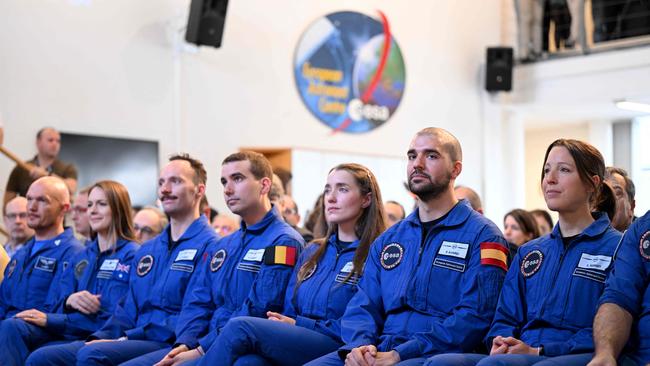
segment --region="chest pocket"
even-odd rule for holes
[[[611,268],[612,261],[612,257],[607,255],[595,255],[583,253],[578,262],[574,267],[570,280],[570,286],[564,312],[564,320],[573,325],[581,327],[587,327],[591,326],[595,314],[598,301],[604,289],[607,276]]]
[[[433,266],[458,272],[465,272],[466,268],[469,248],[469,244],[449,241],[443,241],[433,261]]]
[[[38,256],[34,262],[33,266],[30,271],[29,282],[26,286],[30,294],[29,298],[40,306],[45,299],[49,290],[56,272],[58,263],[57,259],[43,256]],[[37,306],[33,304],[29,304],[26,306]]]

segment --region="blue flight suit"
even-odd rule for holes
[[[550,234],[531,241],[520,248],[507,274],[491,328],[485,340],[489,350],[492,346],[492,339],[497,336],[517,338],[532,347],[543,347],[544,356],[522,355],[497,355],[489,357],[483,355],[478,365],[522,365],[543,364],[546,359],[553,364],[572,365],[583,365],[589,362],[593,349],[592,326],[599,299],[604,289],[607,276],[611,270],[614,252],[622,234],[612,228],[606,214],[597,213],[595,221],[565,247],[558,224]],[[461,361],[453,360],[454,355],[436,356],[430,360],[430,365],[460,365]]]
[[[135,252],[140,246],[136,243],[121,239],[116,242],[115,249],[101,254],[96,240],[75,257],[62,275],[59,294],[57,299],[53,299],[47,306],[51,311],[47,316],[47,323],[45,327],[40,327],[16,318],[8,319],[0,325],[0,351],[3,355],[3,363],[10,365],[23,365],[30,351],[48,342],[66,340],[82,339],[98,329],[109,317],[118,303],[122,300],[128,288],[129,268]],[[100,294],[101,308],[98,313],[91,315],[86,315],[75,310],[66,308],[65,303],[70,294],[84,290],[94,294]]]
[[[241,228],[208,248],[210,259],[200,265],[195,276],[189,286],[177,324],[175,345],[183,344],[192,349],[200,346],[207,353],[221,329],[231,317],[244,316],[266,317],[266,311],[282,311],[285,290],[303,242],[302,237],[283,220],[276,208],[272,208],[259,222],[247,227],[243,221]],[[150,365],[159,361],[172,349],[167,347],[130,361],[127,365]],[[290,265],[273,263],[269,255],[278,248],[286,249],[295,255]]]
[[[190,225],[176,242],[171,241],[170,225],[158,236],[142,245],[135,255],[131,269],[129,284],[124,303],[116,307],[114,313],[100,329],[89,336],[86,340],[127,338],[128,340],[96,343],[86,346],[80,341],[64,345],[46,347],[53,355],[48,364],[71,365],[76,361],[78,365],[107,365],[118,364],[146,353],[163,348],[175,341],[174,331],[187,286],[196,268],[209,261],[205,248],[218,240],[218,236],[208,223],[206,217],[202,215]]]
[[[55,303],[61,292],[61,276],[72,260],[83,248],[74,236],[71,228],[66,228],[62,233],[51,239],[39,242],[39,249],[34,250],[35,238],[30,239],[23,248],[16,253],[5,269],[4,280],[0,285],[0,320],[7,319],[24,310],[35,309],[44,312],[52,311],[51,304]]]
[[[232,318],[223,329],[212,348],[218,350],[220,355],[210,360],[209,365],[232,365],[243,357],[249,357],[248,365],[256,364],[249,355],[258,355],[259,365],[264,365],[270,363],[282,365],[299,365],[336,350],[342,345],[340,334],[340,320],[349,301],[356,292],[359,279],[356,275],[351,276],[354,255],[359,243],[357,240],[344,248],[337,248],[337,235],[332,235],[325,244],[327,248],[318,262],[314,270],[310,272],[300,285],[296,289],[297,276],[303,264],[309,260],[319,248],[319,244],[312,244],[301,255],[287,288],[284,313],[283,314],[296,320],[295,326],[266,319],[247,317]]]
[[[490,221],[473,210],[465,199],[461,201],[423,237],[422,226],[417,209],[406,218],[390,228],[373,243],[369,252],[359,290],[350,301],[341,322],[342,338],[345,344],[339,351],[312,361],[308,365],[342,365],[341,359],[352,349],[364,345],[376,345],[380,352],[396,350],[402,361],[425,357],[438,353],[471,351],[479,347],[492,319],[498,296],[507,268],[507,244],[498,228]]]
[[[650,210],[644,216],[635,220],[626,232],[622,241],[616,253],[613,270],[607,281],[604,292],[598,304],[612,303],[616,304],[631,314],[635,319],[630,337],[624,354],[640,365],[645,365],[650,362],[650,288],[647,283],[650,278]]]

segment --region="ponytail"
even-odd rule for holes
[[[600,185],[600,189],[594,201],[594,210],[606,213],[611,221],[616,213],[616,198],[614,192],[609,183],[603,181]]]

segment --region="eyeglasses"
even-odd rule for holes
[[[88,208],[85,207],[75,206],[71,208],[74,213],[80,214],[83,214],[87,212]]]
[[[20,213],[11,213],[6,215],[6,217],[10,220],[14,220],[18,218],[22,219],[26,219],[28,215],[26,212],[22,212]]]
[[[137,231],[139,231],[145,234],[150,234],[148,235],[154,234],[154,230],[150,227],[145,225],[146,226],[140,226],[136,224],[134,226],[134,230]]]

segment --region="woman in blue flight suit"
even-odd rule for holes
[[[527,243],[519,249],[505,279],[493,322],[486,341],[491,356],[472,354],[444,354],[430,358],[426,365],[476,365],[480,366],[503,365],[525,366],[530,365],[585,365],[590,361],[594,347],[592,336],[592,325],[600,296],[603,291],[606,278],[612,267],[612,257],[622,234],[610,227],[610,219],[616,210],[612,189],[604,181],[605,167],[602,155],[592,146],[581,141],[558,139],[548,147],[544,161],[541,185],[548,208],[559,213],[559,221],[551,233]]]
[[[303,252],[287,289],[284,314],[268,312],[268,319],[245,317],[234,318],[229,321],[216,341],[201,360],[200,365],[224,365],[243,364],[266,365],[300,365],[337,349],[341,346],[339,321],[350,298],[354,295],[370,245],[385,230],[385,220],[381,195],[376,179],[368,169],[358,164],[340,164],[330,171],[324,191],[325,214],[329,225],[328,237],[317,240]]]
[[[54,312],[44,313],[34,309],[17,314],[10,327],[2,328],[2,347],[6,356],[22,366],[30,351],[44,344],[55,341],[57,344],[82,339],[98,329],[108,318],[117,304],[122,300],[128,288],[129,270],[133,256],[139,246],[134,240],[130,198],[126,187],[117,182],[105,180],[95,183],[89,191],[88,212],[91,227],[95,236],[92,242],[83,252],[76,256],[64,274],[61,286],[62,290],[57,299],[51,299]],[[56,353],[44,347],[34,351],[27,360],[27,364],[57,364]],[[9,343],[9,347],[4,346],[5,338]]]

